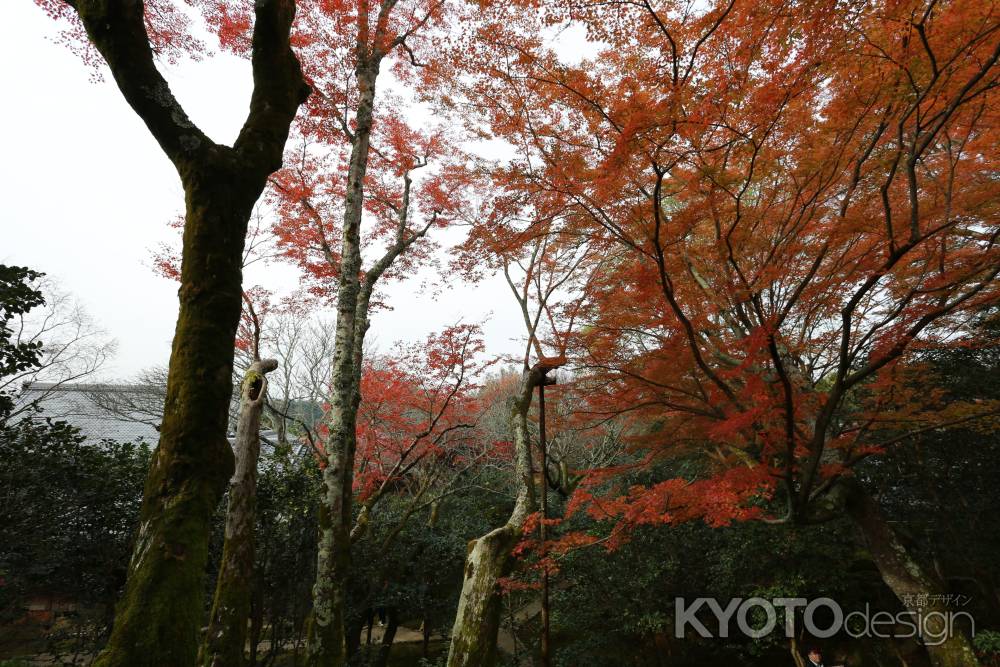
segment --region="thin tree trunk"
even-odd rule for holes
[[[333,367],[333,376],[329,415],[330,436],[326,444],[327,461],[323,473],[323,509],[320,513],[320,540],[314,589],[314,616],[310,640],[308,664],[317,667],[333,667],[345,664],[347,653],[345,630],[345,582],[350,560],[350,533],[357,388],[355,377],[359,370],[354,368],[356,353],[356,314],[360,289],[359,275],[361,271],[360,227],[363,210],[364,185],[369,153],[377,68],[358,63],[359,102],[356,118],[357,123],[348,172],[348,189],[345,204]]]
[[[361,645],[361,634],[365,627],[366,617],[353,617],[346,625],[346,638],[348,657],[353,656],[359,652]]]
[[[422,625],[422,637],[421,656],[425,659],[429,659],[429,645],[432,632],[432,628],[430,624],[430,620],[426,617],[424,617]]]
[[[356,418],[360,397],[359,387],[364,336],[368,327],[368,310],[372,281],[360,282],[362,268],[360,230],[364,201],[364,183],[368,162],[376,81],[379,69],[379,60],[363,61],[358,64],[356,72],[359,90],[359,100],[348,172],[340,265],[330,408],[327,419],[330,435],[326,443],[326,465],[323,470],[323,489],[316,580],[313,591],[314,604],[307,663],[312,667],[339,667],[347,662],[347,646],[345,628],[346,583],[350,560],[350,534],[352,519],[354,456],[356,444]]]
[[[349,162],[339,265],[331,266],[339,275],[330,408],[327,417],[330,435],[326,444],[326,465],[323,471],[323,504],[326,512],[320,512],[320,530],[316,580],[313,590],[313,622],[311,626],[307,664],[313,667],[339,667],[345,663],[348,654],[345,635],[345,591],[350,563],[354,464],[356,444],[356,417],[361,398],[360,391],[364,339],[369,326],[370,301],[375,284],[396,259],[427,233],[434,219],[419,230],[407,232],[411,179],[404,173],[404,189],[395,241],[375,264],[362,275],[360,228],[364,206],[364,184],[368,163],[376,83],[383,54],[376,48],[372,53],[360,59],[355,71],[359,94]]]
[[[251,602],[251,611],[249,635],[249,657],[248,661],[249,667],[256,667],[258,663],[258,659],[259,647],[263,630],[264,615],[263,598],[263,593],[259,579],[254,584],[254,590]],[[278,625],[276,618],[272,625],[272,630],[276,629]]]
[[[872,557],[885,582],[908,611],[918,615],[928,632],[925,647],[933,667],[979,667],[980,663],[968,639],[957,626],[952,628],[953,632],[948,633],[943,616],[950,610],[934,602],[936,595],[940,600],[945,593],[944,586],[928,573],[910,554],[894,529],[885,519],[878,504],[859,483],[853,482],[847,504],[848,511],[864,537]],[[916,605],[917,597],[929,600],[925,606]]]
[[[430,617],[425,608],[421,626],[422,641],[421,654],[424,659],[429,659],[429,646],[432,633],[432,627]],[[441,505],[439,501],[434,501],[431,506],[427,524],[428,530],[433,533],[439,517]],[[425,578],[424,584],[428,592],[431,591],[431,582]]]
[[[805,667],[805,660],[800,649],[798,638],[793,635],[789,641],[789,648],[792,659],[796,667]],[[785,613],[794,613],[792,610]]]
[[[399,625],[398,612],[395,607],[388,607],[386,610],[386,624],[383,636],[380,644],[379,651],[374,662],[374,667],[387,667],[389,658],[396,633]]]
[[[71,4],[78,13],[90,39],[108,65],[121,92],[176,167],[184,189],[186,207],[179,295],[180,307],[169,364],[166,399],[159,443],[146,479],[143,502],[124,594],[118,606],[113,630],[105,649],[94,663],[97,667],[189,667],[197,661],[198,631],[203,621],[203,577],[214,510],[233,471],[233,456],[225,437],[227,423],[235,334],[241,306],[241,267],[246,228],[253,207],[271,173],[279,168],[290,122],[309,92],[288,39],[294,12],[294,0],[261,0],[256,3],[252,53],[254,84],[249,115],[233,147],[217,145],[193,124],[157,70],[144,21],[144,4],[140,1],[77,0]]]
[[[271,359],[254,362],[247,371],[241,384],[240,411],[235,440],[236,470],[230,484],[223,553],[209,623],[198,663],[204,667],[238,667],[243,664],[254,577],[254,538],[257,470],[260,448],[260,422],[266,398],[266,383],[265,374],[277,368],[277,361]]]
[[[510,415],[514,436],[518,493],[513,510],[506,524],[469,543],[465,567],[465,576],[452,632],[447,667],[491,667],[496,661],[497,640],[501,611],[501,598],[498,588],[498,581],[509,569],[511,553],[521,537],[524,522],[535,509],[534,483],[531,474],[531,452],[527,420],[534,388],[542,381],[546,371],[553,367],[540,362],[524,374],[518,397],[511,398]]]

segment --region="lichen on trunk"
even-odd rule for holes
[[[362,271],[360,227],[365,203],[364,184],[368,166],[376,84],[382,56],[372,55],[360,60],[356,68],[359,95],[349,161],[339,263],[332,267],[339,276],[331,388],[328,415],[329,437],[324,444],[326,451],[316,580],[313,590],[314,611],[307,652],[309,665],[317,667],[339,667],[347,662],[347,647],[345,626],[347,577],[350,565],[353,512],[353,481],[356,444],[356,418],[361,399],[360,389],[364,340],[368,329],[371,298],[376,282],[400,255],[423,233],[406,237],[408,188],[405,194],[396,241],[368,271]]]
[[[464,580],[452,633],[447,667],[482,666],[493,665],[496,661],[496,647],[500,621],[501,607],[497,581],[507,572],[511,553],[520,535],[520,527],[508,523],[470,542],[466,560]]]
[[[260,448],[260,421],[266,399],[266,374],[278,367],[275,359],[253,362],[247,371],[241,384],[240,408],[234,448],[236,461],[236,470],[230,484],[223,551],[209,623],[201,648],[199,663],[203,667],[238,667],[243,664],[254,574],[254,540],[257,470]]]
[[[463,584],[452,632],[447,665],[451,667],[489,667],[496,662],[497,636],[500,622],[501,602],[498,581],[509,571],[512,551],[520,539],[525,521],[535,509],[535,493],[531,470],[531,451],[527,419],[532,401],[533,391],[543,380],[545,373],[558,365],[542,361],[524,373],[518,395],[510,399],[509,409],[515,447],[515,473],[517,481],[517,495],[514,507],[506,523],[469,543]]]
[[[192,665],[196,657],[198,629],[202,622],[202,583],[213,513],[233,469],[233,456],[225,436],[231,387],[233,344],[240,310],[241,288],[242,238],[254,199],[231,191],[227,175],[211,173],[200,174],[188,183],[179,315],[172,350],[160,440],[146,482],[138,532],[135,542],[125,595],[119,604],[114,630],[107,648],[97,662],[101,667],[151,665]]]
[[[339,547],[349,541],[349,536],[335,534],[339,529],[332,517],[331,506],[339,502],[330,494],[340,494],[336,476],[328,465],[323,471],[323,485],[324,495],[319,506],[317,569],[316,578],[313,588],[313,606],[306,651],[306,664],[310,667],[325,667],[345,664],[347,657],[346,635],[344,612],[345,608],[344,589],[339,583],[342,574],[346,569],[347,563],[343,560],[350,557],[349,551]]]

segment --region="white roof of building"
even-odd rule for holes
[[[141,439],[153,446],[158,442],[165,388],[153,385],[127,384],[80,384],[35,382],[25,385],[17,401],[19,406],[36,400],[43,410],[31,417],[37,419],[49,418],[55,421],[65,421],[79,429],[81,434],[93,441],[108,440],[130,442]],[[272,443],[277,442],[277,432],[263,429],[260,433],[262,440]],[[227,439],[234,441],[233,433]]]
[[[108,439],[125,442],[141,438],[152,444],[157,444],[159,436],[159,416],[151,410],[158,405],[161,412],[163,390],[157,387],[140,385],[32,383],[26,385],[18,399],[19,404],[36,401],[43,411],[32,418],[49,418],[55,421],[66,421],[80,430],[81,434],[92,440]],[[122,399],[119,409],[112,410],[107,407],[104,399],[109,396]]]

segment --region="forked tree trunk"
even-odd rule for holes
[[[935,599],[944,599],[945,587],[911,556],[896,532],[884,517],[878,504],[858,482],[850,482],[847,509],[865,539],[872,557],[885,582],[908,611],[920,615],[928,636],[924,642],[931,664],[935,667],[979,667],[980,663],[974,652],[970,642],[959,626],[948,628],[942,615],[957,611],[935,603]],[[917,600],[928,600],[924,606],[918,606]]]
[[[179,297],[180,309],[172,346],[160,440],[149,469],[124,595],[120,601],[109,642],[94,664],[98,667],[190,667],[197,661],[198,631],[203,622],[203,577],[214,510],[233,471],[233,456],[226,435],[235,334],[241,307],[242,256],[248,219],[269,175],[279,167],[289,127],[308,90],[288,40],[295,7],[293,0],[257,0],[252,50],[254,87],[247,119],[233,147],[217,145],[192,123],[157,70],[145,26],[142,1],[77,0],[71,3],[83,22],[89,38],[105,60],[121,92],[176,167],[185,192],[185,215]]]
[[[525,521],[535,509],[534,484],[531,473],[531,452],[527,420],[534,388],[542,381],[545,371],[558,365],[541,362],[524,374],[519,394],[510,401],[510,416],[514,439],[518,492],[514,508],[506,524],[469,543],[463,584],[451,638],[447,667],[490,667],[496,662],[497,642],[501,611],[501,599],[497,581],[509,571],[512,551],[520,539]]]
[[[198,663],[204,667],[239,667],[244,664],[244,653],[254,580],[254,541],[257,470],[260,448],[260,422],[266,398],[266,383],[265,374],[277,368],[277,361],[270,359],[254,362],[247,371],[241,384],[240,409],[235,441],[236,470],[230,485],[223,551],[209,623],[202,646]]]
[[[789,641],[789,648],[792,659],[796,667],[805,667],[805,660],[803,656],[799,642],[797,637],[793,635]],[[793,609],[785,613],[794,613]]]

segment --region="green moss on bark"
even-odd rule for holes
[[[233,177],[223,171],[190,176],[186,184],[187,204],[180,294],[180,310],[172,349],[161,438],[146,482],[143,505],[124,598],[119,603],[115,626],[108,645],[95,664],[99,667],[191,666],[196,660],[198,630],[203,620],[202,583],[213,513],[233,470],[233,456],[226,438],[227,408],[231,394],[233,343],[240,310],[243,237],[255,195],[244,187],[233,187]]]
[[[238,667],[243,664],[254,577],[254,540],[257,475],[257,467],[260,449],[260,422],[266,395],[265,373],[277,367],[276,360],[256,361],[247,371],[241,384],[240,412],[235,445],[237,461],[236,472],[231,481],[226,521],[223,553],[209,623],[199,657],[199,664],[205,667]]]
[[[332,521],[328,501],[321,503],[319,510],[319,538],[316,580],[313,591],[313,608],[309,625],[306,659],[306,667],[339,667],[347,662],[346,636],[344,620],[345,599],[337,578],[347,567],[343,560],[349,557],[349,551],[339,547],[336,532],[339,526]],[[327,494],[338,491],[330,486],[330,472],[328,467],[324,472]]]
[[[859,483],[853,480],[847,480],[841,483],[847,490],[847,510],[862,534],[869,548],[873,561],[879,570],[884,581],[908,610],[924,619],[924,628],[928,631],[930,640],[924,643],[932,667],[981,667],[968,638],[958,628],[946,628],[944,619],[949,610],[934,602],[928,607],[917,606],[914,601],[923,597],[933,600],[945,598],[945,587],[910,554],[892,526],[885,519],[878,504]]]
[[[501,612],[501,600],[498,588],[498,580],[508,571],[512,550],[520,536],[520,530],[508,524],[470,542],[465,571],[465,579],[453,630],[447,665],[451,667],[490,667],[496,663],[497,653],[497,641]]]
[[[167,394],[159,444],[146,481],[139,527],[125,589],[108,644],[94,664],[100,667],[190,667],[196,660],[198,631],[203,617],[202,581],[213,512],[232,472],[234,458],[225,438],[235,334],[241,305],[242,254],[249,215],[270,174],[279,167],[290,124],[309,91],[288,40],[295,7],[293,0],[263,0],[256,3],[252,53],[254,84],[250,114],[233,148],[217,145],[193,125],[157,70],[146,28],[143,3],[78,0],[73,3],[91,41],[107,63],[121,93],[174,164],[184,186],[186,211],[181,269],[180,306],[169,366]]]

